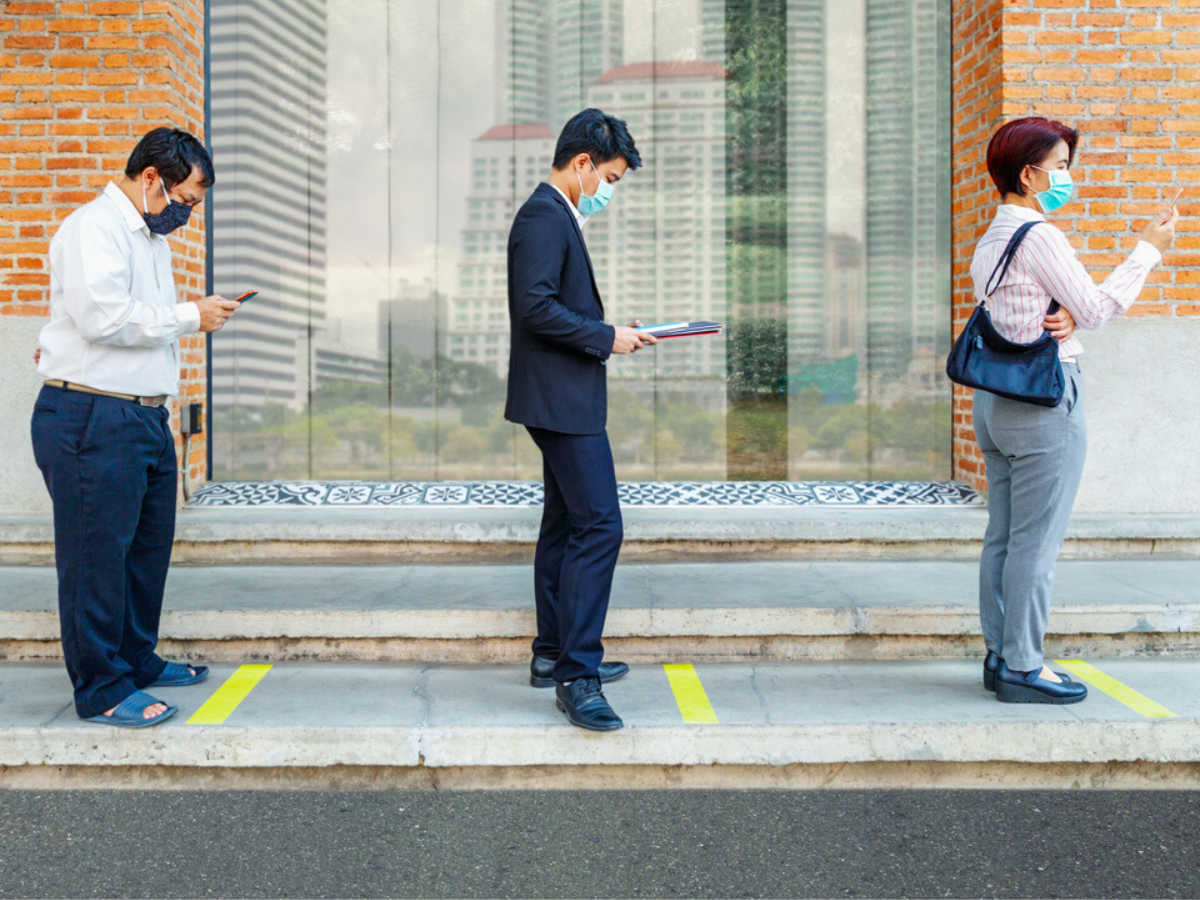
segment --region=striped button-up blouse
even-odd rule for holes
[[[987,300],[987,309],[996,328],[1007,339],[1021,343],[1033,342],[1043,334],[1042,321],[1053,298],[1070,312],[1080,329],[1094,329],[1126,311],[1136,300],[1151,268],[1161,260],[1161,253],[1149,243],[1140,241],[1127,259],[1098,286],[1088,273],[1062,231],[1052,224],[1031,228],[1017,251],[1001,286]],[[1043,214],[1024,206],[1001,204],[989,228],[977,244],[971,266],[976,301],[983,300],[986,284],[1011,236],[1025,221],[1045,221]],[[1083,351],[1082,345],[1074,334],[1059,346],[1060,359],[1076,359]]]

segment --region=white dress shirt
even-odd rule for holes
[[[1161,253],[1150,243],[1140,240],[1128,258],[1098,286],[1077,258],[1076,252],[1060,229],[1052,225],[1032,228],[1019,247],[1002,282],[989,299],[984,296],[985,286],[1012,235],[1025,222],[1046,220],[1041,213],[1023,206],[1002,204],[987,231],[976,246],[970,270],[977,302],[987,299],[987,309],[996,328],[1008,340],[1025,344],[1037,340],[1044,331],[1042,324],[1052,298],[1071,313],[1079,329],[1094,329],[1126,311],[1136,300],[1152,267],[1161,260]],[[1074,334],[1059,346],[1060,359],[1073,360],[1084,351],[1080,341]]]
[[[572,203],[568,195],[564,192],[556,185],[551,182],[547,182],[562,196],[573,213],[581,230],[588,218],[580,212],[576,204]]]
[[[104,391],[145,396],[178,394],[180,371],[179,337],[200,330],[200,312],[196,303],[177,304],[168,239],[149,231],[140,212],[115,183],[110,183],[101,195],[66,218],[50,243],[50,322],[40,332],[41,359],[37,370],[43,378],[67,381]]]

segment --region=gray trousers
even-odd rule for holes
[[[974,426],[978,445],[985,456],[989,517],[980,565],[980,618],[987,649],[998,653],[1013,671],[1032,671],[1043,666],[1043,641],[1048,625],[1056,564],[1080,481],[1086,453],[1086,428],[1082,377],[1077,364],[1063,364],[1067,383],[1062,402],[1054,409],[1002,398],[983,391],[974,392]]]

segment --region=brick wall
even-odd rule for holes
[[[1186,189],[1179,205],[1184,217],[1200,211],[1200,0],[954,0],[954,55],[954,328],[959,333],[974,305],[968,269],[974,244],[987,225],[997,199],[983,163],[987,141],[997,126],[1012,118],[1039,114],[1069,123],[1082,133],[1073,173],[1078,186],[1077,199],[1052,220],[1064,230],[1098,281],[1125,258],[1159,204]],[[1200,316],[1200,222],[1182,217],[1174,248],[1151,274],[1144,292],[1127,316]],[[983,469],[971,425],[971,392],[955,388],[955,476],[980,487]]]
[[[140,136],[156,126],[178,126],[204,138],[203,0],[124,0],[120,2],[0,2],[0,315],[43,316],[48,314],[48,244],[59,223],[75,208],[89,201],[123,170],[127,156]],[[205,284],[203,213],[172,237],[177,289],[180,301],[202,298]],[[205,341],[198,335],[184,339],[182,400],[205,399]],[[205,447],[202,439],[193,442],[188,465],[195,480],[205,475]]]

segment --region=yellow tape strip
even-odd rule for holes
[[[218,690],[192,715],[187,724],[223,724],[272,667],[269,663],[262,665],[241,665]]]
[[[684,722],[688,724],[718,724],[718,719],[694,668],[691,664],[664,664],[663,667]]]
[[[1179,716],[1161,705],[1082,660],[1057,660],[1056,664],[1062,667],[1088,684],[1115,699],[1141,715],[1151,718],[1170,718]]]

